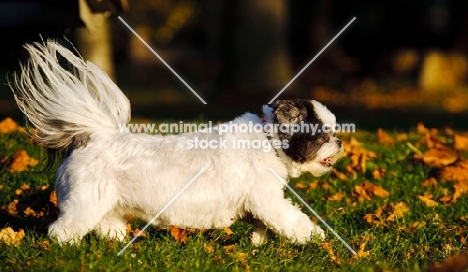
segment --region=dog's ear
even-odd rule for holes
[[[295,124],[300,122],[307,117],[307,111],[302,102],[293,100],[278,100],[274,108],[274,112],[275,116],[279,123],[284,124]]]

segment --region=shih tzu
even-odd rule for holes
[[[34,135],[35,140],[46,148],[53,161],[58,153],[61,160],[55,185],[60,212],[57,220],[49,226],[49,236],[60,242],[77,242],[91,230],[101,236],[123,240],[126,236],[125,214],[133,214],[144,220],[151,221],[201,169],[205,169],[194,182],[152,222],[156,227],[163,228],[173,225],[183,228],[209,229],[228,227],[237,220],[249,220],[255,227],[251,239],[256,245],[267,241],[266,229],[297,243],[306,243],[314,237],[324,239],[324,231],[288,199],[284,198],[284,185],[271,173],[270,168],[285,180],[309,172],[318,177],[328,172],[343,153],[343,147],[332,131],[317,131],[313,133],[291,128],[334,126],[336,117],[324,106],[313,99],[280,100],[272,105],[263,106],[263,119],[248,112],[230,122],[230,126],[247,124],[268,127],[268,131],[251,131],[244,133],[233,130],[220,135],[218,126],[212,129],[167,136],[120,132],[119,124],[128,124],[130,117],[130,102],[111,79],[95,65],[85,61],[54,41],[25,45],[30,56],[29,60],[22,68],[21,75],[15,75],[11,86],[18,106],[36,128]],[[228,143],[239,140],[277,143],[275,147],[268,150],[256,148],[239,148],[229,143],[221,148],[194,148],[186,144],[196,138],[203,140],[224,140]]]

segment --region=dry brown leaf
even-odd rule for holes
[[[341,264],[341,261],[338,256],[337,256],[332,248],[332,246],[331,244],[327,242],[324,242],[320,245],[328,252],[331,261],[337,263],[337,264]]]
[[[6,134],[9,133],[19,130],[19,128],[16,122],[12,119],[8,117],[7,117],[0,122],[0,133]]]
[[[443,203],[447,203],[452,201],[453,197],[453,195],[446,195],[444,196],[439,198],[438,201],[439,201]]]
[[[454,134],[453,137],[454,144],[454,148],[457,150],[468,150],[468,137],[456,134]]]
[[[335,176],[340,180],[344,181],[348,179],[348,178],[345,173],[340,172],[335,169],[333,169],[332,172],[334,175]]]
[[[28,216],[36,216],[36,212],[30,207],[29,206],[24,210],[24,214]]]
[[[398,217],[402,217],[407,213],[409,212],[409,207],[403,202],[399,202],[393,206],[393,213]]]
[[[207,244],[206,241],[203,245],[203,247],[205,251],[206,252],[210,254],[214,252],[214,250],[212,246]]]
[[[0,232],[0,242],[2,242],[8,245],[15,245],[19,244],[21,240],[25,237],[25,233],[24,230],[21,229],[17,232],[15,232],[12,228],[8,227],[7,228],[1,229]]]
[[[319,180],[315,180],[315,181],[309,184],[308,188],[311,190],[313,190],[317,188],[319,184]]]
[[[235,244],[230,244],[232,245],[227,245],[223,247],[226,252],[226,253],[230,253],[236,251],[237,251],[237,245]]]
[[[446,259],[441,262],[435,263],[429,266],[427,270],[427,272],[441,272],[454,271],[452,272],[465,271],[467,267],[468,269],[468,255],[464,254],[458,254],[446,258]]]
[[[224,230],[225,231],[227,235],[231,235],[235,233],[228,227],[225,227]]]
[[[18,209],[17,205],[19,201],[16,199],[14,200],[7,205],[6,209],[8,214],[13,215],[17,215],[18,211]]]
[[[381,128],[380,127],[377,131],[377,136],[379,143],[386,145],[393,145],[395,142],[394,138],[387,133],[386,131]]]
[[[442,168],[439,172],[439,175],[440,179],[447,181],[468,180],[468,160],[465,159],[457,161],[455,164]]]
[[[424,187],[437,187],[438,183],[436,179],[433,177],[431,177],[427,179],[422,182],[421,185]]]
[[[301,190],[307,190],[308,188],[308,186],[304,183],[301,181],[299,181],[299,182],[295,184],[295,188]]]
[[[434,207],[438,206],[438,202],[437,202],[432,199],[433,197],[433,195],[431,194],[426,194],[422,196],[418,196],[419,199],[428,207]]]
[[[351,193],[353,197],[355,197],[359,200],[357,201],[371,200],[371,198],[368,194],[366,190],[361,186],[356,185]]]
[[[142,237],[145,237],[146,235],[146,231],[142,231],[140,234],[140,229],[137,228],[137,229],[132,230],[133,237],[134,236],[140,235],[138,236]]]
[[[26,171],[28,170],[30,166],[35,166],[38,164],[38,160],[34,158],[28,156],[27,152],[24,150],[19,150],[13,155],[11,159],[11,163],[9,163],[8,169],[11,171]]]
[[[428,165],[429,166],[436,167],[440,168],[451,164],[458,160],[458,155],[453,151],[449,149],[445,148],[446,149],[431,149],[427,151],[421,155],[415,154],[414,157],[415,159],[422,160],[424,164]]]
[[[54,191],[52,191],[50,195],[49,200],[55,207],[58,207],[58,201],[55,189]]]
[[[342,200],[345,195],[343,192],[339,192],[327,198],[327,200],[332,201],[338,201]]]
[[[170,225],[169,227],[170,233],[174,238],[176,241],[182,244],[185,244],[187,241],[187,231],[176,226]]]
[[[418,122],[416,128],[416,132],[420,134],[425,134],[429,131],[428,130],[424,125],[422,122]]]
[[[389,196],[389,192],[382,188],[381,186],[375,185],[369,182],[364,182],[360,185],[369,193],[372,193],[373,195],[381,198],[385,198]]]
[[[407,140],[409,137],[410,136],[406,133],[398,133],[396,137],[396,140],[399,142],[403,141],[407,141]]]

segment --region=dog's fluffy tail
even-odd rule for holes
[[[96,131],[110,130],[115,131],[119,129],[119,124],[127,124],[130,118],[130,105],[128,99],[110,78],[99,68],[90,62],[85,61],[54,41],[49,40],[43,43],[34,43],[25,45],[30,57],[27,63],[21,66],[21,75],[14,74],[13,83],[9,84],[13,91],[16,102],[29,121],[36,127],[37,131],[33,135],[36,141],[48,149],[57,150],[70,150],[85,144],[91,134]]]

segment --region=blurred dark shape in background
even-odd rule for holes
[[[340,121],[356,122],[362,127],[407,127],[428,119],[428,124],[467,127],[468,97],[467,77],[468,73],[468,2],[463,0],[374,1],[370,0],[354,1],[321,0],[311,1],[262,0],[248,1],[222,0],[217,1],[201,0],[82,0],[74,1],[30,0],[26,1],[0,1],[0,30],[3,35],[0,53],[0,67],[5,74],[18,68],[18,60],[25,57],[21,48],[24,43],[52,37],[62,40],[64,45],[71,46],[64,38],[71,41],[83,57],[99,65],[114,79],[131,100],[134,117],[152,119],[229,119],[246,111],[256,112],[282,89],[296,73],[318,53],[340,29],[355,16],[357,20],[280,96],[314,98],[322,101],[334,110]],[[118,19],[119,15],[179,73],[209,105],[203,105]],[[0,116],[20,116],[7,87],[0,87]]]

